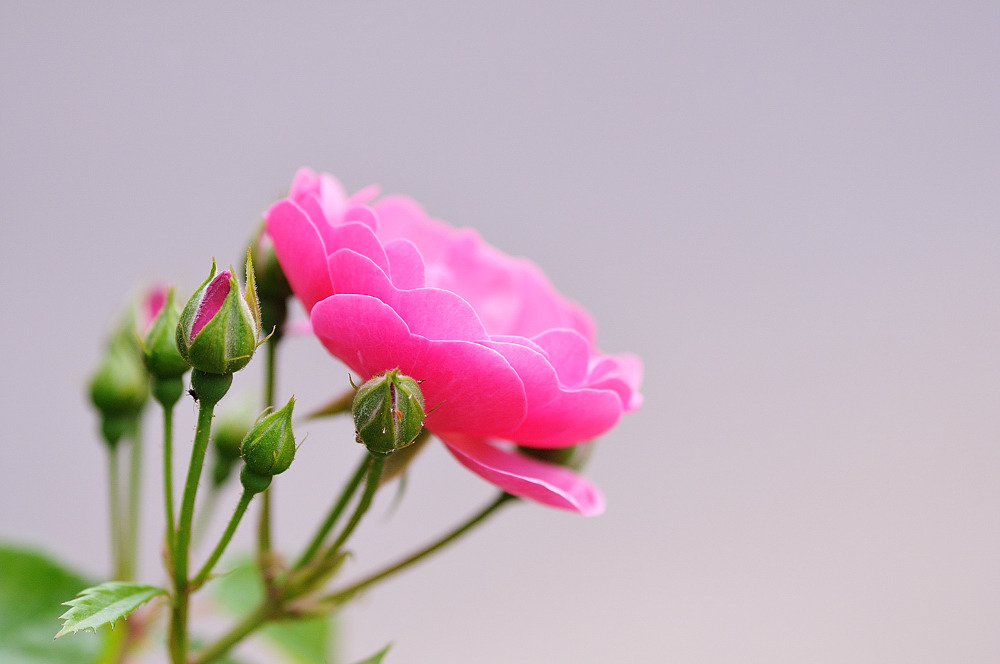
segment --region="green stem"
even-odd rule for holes
[[[109,454],[109,468],[108,472],[109,482],[110,524],[113,578],[120,581],[125,580],[122,531],[123,527],[121,511],[121,501],[119,483],[119,468],[120,462],[119,445],[115,444],[110,447]]]
[[[191,664],[208,664],[215,661],[227,653],[233,646],[258,628],[270,619],[276,616],[278,612],[271,604],[265,602],[236,625],[226,634],[197,654]]]
[[[370,506],[373,497],[379,485],[379,479],[384,463],[384,457],[371,457],[368,467],[365,489],[356,507],[344,529],[338,536],[324,556],[326,558],[332,557],[339,553],[341,548],[351,535]]]
[[[128,520],[125,550],[125,580],[134,581],[138,557],[138,537],[141,496],[142,444],[141,424],[138,419],[130,431],[131,450],[130,455],[128,514]]]
[[[216,375],[194,370],[192,374],[192,384],[200,399],[199,415],[185,487],[173,554],[175,592],[169,634],[170,653],[173,664],[185,664],[187,645],[187,618],[189,597],[191,590],[188,583],[188,562],[191,531],[197,490],[209,441],[211,425],[215,405],[224,395],[232,381],[232,374]]]
[[[191,583],[191,589],[194,590],[200,587],[204,583],[214,566],[218,561],[231,539],[240,521],[244,515],[252,499],[255,494],[245,490],[223,535],[213,552],[202,568]]]
[[[366,454],[334,504],[326,519],[303,554],[299,558],[294,567],[301,568],[307,564],[314,556],[342,513],[349,501],[353,496],[365,475],[371,460],[370,455]]]
[[[262,493],[260,514],[258,524],[258,540],[257,553],[258,567],[262,572],[271,566],[268,561],[271,548],[271,486]],[[277,347],[281,336],[274,336],[266,345],[265,388],[265,408],[273,408],[275,404],[276,378],[276,361]],[[265,579],[269,578],[269,574],[264,574]]]
[[[161,405],[163,413],[163,478],[166,531],[166,539],[169,555],[172,556],[175,543],[175,533],[176,523],[174,514],[172,444],[173,436],[173,419],[174,407],[183,392],[183,380],[179,377],[168,377],[154,376],[152,390],[154,397]]]
[[[173,493],[172,444],[173,432],[173,405],[163,407],[163,474],[166,529],[166,540],[171,554],[175,543],[175,523]]]
[[[407,568],[449,544],[480,523],[502,506],[516,497],[506,493],[501,493],[499,497],[467,521],[434,542],[403,559],[341,590],[320,598],[319,602],[323,604],[329,604],[331,608],[339,606],[361,591]]]

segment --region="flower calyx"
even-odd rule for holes
[[[353,415],[355,423],[357,442],[365,445],[372,456],[384,457],[413,443],[422,429],[426,414],[423,394],[416,380],[401,373],[398,368],[373,377],[358,388],[353,401]]]

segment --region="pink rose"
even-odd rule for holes
[[[485,243],[473,229],[455,229],[427,216],[415,202],[395,195],[372,202],[378,192],[371,186],[349,197],[333,177],[303,169],[296,174],[288,197],[276,203],[266,214],[267,228],[279,260],[294,291],[311,315],[312,329],[325,347],[364,379],[396,367],[420,381],[429,413],[425,424],[464,466],[511,494],[588,515],[603,512],[604,500],[597,488],[572,470],[518,454],[513,444],[544,449],[570,447],[595,438],[613,427],[623,413],[640,407],[641,362],[634,355],[604,355],[596,349],[594,325],[585,311],[559,294],[533,262],[506,255]]]

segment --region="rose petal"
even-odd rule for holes
[[[599,490],[585,478],[566,468],[527,457],[515,452],[502,450],[481,439],[459,434],[450,434],[440,437],[459,463],[510,494],[552,506],[576,512],[585,516],[596,516],[605,510],[605,501]]]
[[[422,256],[416,246],[408,240],[400,239],[387,242],[383,247],[389,260],[391,281],[396,288],[403,290],[425,287],[425,268]]]
[[[329,272],[335,282],[337,292],[369,295],[377,298],[391,307],[406,323],[410,332],[432,339],[441,340],[487,340],[488,336],[472,307],[457,295],[444,290],[428,288],[408,290],[400,290],[394,287],[385,271],[366,257],[349,250],[340,250],[329,257]]]
[[[325,347],[364,379],[396,367],[420,382],[429,413],[425,426],[434,431],[462,430],[481,435],[514,430],[524,421],[527,407],[523,384],[515,371],[500,353],[473,342],[454,340],[436,341],[411,333],[403,319],[388,305],[369,295],[337,294],[317,303],[313,308],[311,318],[314,331]]]
[[[326,251],[323,241],[316,228],[301,208],[290,200],[284,199],[274,204],[265,215],[268,233],[272,240],[277,257],[292,288],[307,311],[318,301],[333,293],[333,288],[328,275]]]
[[[598,436],[617,424],[622,412],[622,403],[617,393],[609,390],[568,388],[561,385],[555,370],[547,357],[531,347],[530,343],[501,342],[491,341],[483,344],[502,353],[523,381],[528,401],[528,411],[524,422],[514,431],[497,437],[536,447],[549,448],[566,447]]]

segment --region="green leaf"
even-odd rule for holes
[[[259,631],[262,635],[294,664],[309,664],[331,661],[332,644],[334,632],[332,619],[327,616],[307,619],[291,620],[268,624]],[[263,597],[263,587],[255,565],[251,561],[243,560],[231,563],[234,567],[231,572],[210,583],[213,596],[223,610],[237,617],[244,615],[258,605]]]
[[[85,589],[79,592],[76,598],[62,603],[71,608],[59,618],[64,621],[62,629],[56,634],[55,638],[87,629],[95,630],[105,624],[112,624],[119,619],[126,616],[139,606],[157,595],[166,594],[164,589],[151,586],[122,582],[107,582],[97,586]]]
[[[381,664],[384,657],[388,652],[392,645],[391,643],[374,655],[358,663],[359,664]]]
[[[59,603],[88,585],[85,579],[35,551],[11,546],[0,546],[0,646],[0,662],[7,664],[86,664],[97,662],[103,639],[99,636],[91,636],[53,642],[52,632],[61,611]]]

